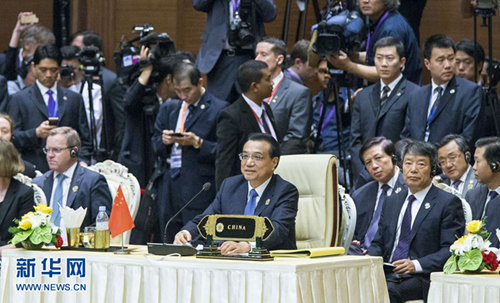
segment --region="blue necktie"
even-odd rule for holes
[[[403,259],[407,259],[408,257],[409,245],[410,247],[411,232],[412,210],[411,211],[412,203],[417,199],[411,194],[408,199],[408,203],[402,222],[398,244],[395,250],[392,258],[392,262]]]
[[[47,106],[49,117],[57,117],[56,103],[53,97],[53,93],[52,90],[48,90],[47,93],[49,95],[48,102],[48,108]]]
[[[459,189],[459,187],[462,181],[459,179],[455,181],[452,183],[453,188],[458,191]]]
[[[376,233],[378,229],[378,225],[382,208],[383,205],[387,197],[387,194],[390,187],[386,184],[384,184],[381,188],[382,190],[377,206],[365,236],[363,244],[365,248],[368,248],[373,240]]]
[[[63,182],[66,177],[64,174],[60,174],[57,176],[58,182],[57,187],[56,187],[53,198],[52,203],[52,219],[55,225],[58,226],[60,225],[60,220],[61,218],[59,208],[59,204],[62,203],[63,193]]]
[[[266,134],[270,134],[270,135],[272,134],[268,124],[267,123],[266,119],[265,118],[266,113],[264,109],[262,112],[261,119],[261,121],[262,123]]]
[[[250,197],[245,207],[244,214],[245,215],[254,215],[255,210],[256,206],[256,198],[258,195],[255,189],[251,189],[250,193]]]

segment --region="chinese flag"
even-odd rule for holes
[[[109,229],[111,234],[113,238],[119,235],[128,230],[132,229],[135,225],[129,211],[129,209],[122,190],[119,184],[115,197],[113,204],[109,221]]]

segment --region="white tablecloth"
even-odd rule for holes
[[[488,272],[484,271],[480,274],[471,275],[467,274],[455,274],[433,273],[431,275],[431,284],[428,299],[429,303],[453,302],[454,303],[487,303],[500,302],[500,275],[496,272]]]
[[[305,302],[380,303],[389,302],[382,266],[382,259],[378,257],[365,257],[343,256],[313,259],[277,258],[273,261],[261,262],[206,259],[197,259],[193,257],[163,257],[148,255],[143,252],[127,256],[122,256],[106,253],[49,250],[37,251],[27,251],[23,249],[3,250],[0,292],[0,302],[6,303],[71,302],[113,302],[144,302],[148,303],[163,302],[207,302],[228,303],[259,302],[286,303]],[[66,270],[63,265],[62,274],[51,278],[40,274],[41,265],[37,265],[35,278],[18,278],[18,258],[35,258],[39,262],[44,258],[56,259],[61,258],[62,264],[66,264],[66,258],[85,258],[87,270],[86,278],[76,277],[66,278]],[[55,291],[33,292],[16,290],[16,284],[83,284],[86,291]]]

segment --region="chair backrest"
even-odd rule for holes
[[[339,190],[343,217],[342,215],[341,236],[339,246],[345,247],[346,255],[349,250],[350,245],[352,241],[356,225],[357,219],[357,212],[355,204],[353,200],[350,195],[345,193],[345,188],[339,185]]]
[[[38,204],[43,204],[47,205],[47,200],[43,191],[39,186],[33,183],[32,184],[32,179],[27,176],[20,173],[19,173],[13,178],[15,179],[26,185],[31,187],[34,191],[34,195],[35,203]]]
[[[450,186],[444,183],[439,182],[434,179],[433,184],[437,187],[449,193],[453,194],[459,198],[461,199],[463,209],[466,223],[472,221],[472,213],[471,208],[469,204],[465,199],[461,197],[461,195],[457,190]]]
[[[332,155],[287,155],[281,157],[276,172],[284,179],[290,182],[296,186],[299,192],[299,199],[298,212],[296,222],[296,239],[298,248],[330,247],[336,245],[337,241],[339,225],[338,186],[337,163],[337,159]]]
[[[111,195],[114,200],[119,184],[121,187],[128,205],[131,216],[135,220],[139,208],[140,200],[140,186],[136,177],[129,173],[127,168],[121,164],[115,162],[111,160],[106,160],[103,162],[98,163],[88,168],[102,174],[106,178]],[[123,235],[126,244],[128,244],[130,239],[130,231],[126,231]],[[116,240],[112,242],[116,244]],[[121,244],[120,240],[117,244]]]

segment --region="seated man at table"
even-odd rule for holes
[[[370,256],[382,256],[385,262],[390,262],[395,267],[386,273],[387,285],[391,302],[403,302],[410,300],[427,299],[430,283],[430,273],[436,271],[442,271],[444,264],[450,255],[449,248],[457,238],[462,236],[465,224],[465,219],[460,199],[454,195],[437,188],[431,182],[437,166],[436,148],[431,143],[415,141],[408,144],[405,150],[403,160],[403,176],[408,188],[387,197],[382,210],[377,233],[367,252]]]
[[[76,210],[80,207],[86,208],[87,212],[82,224],[82,228],[94,224],[99,210],[99,206],[106,206],[106,210],[109,216],[111,210],[112,200],[111,194],[105,177],[97,172],[88,169],[82,166],[78,161],[78,155],[81,145],[80,137],[76,131],[69,127],[59,127],[51,130],[48,135],[46,145],[43,149],[46,155],[50,170],[43,175],[34,179],[33,183],[37,184],[44,192],[47,199],[48,205],[52,207],[52,220],[58,226],[60,226],[61,218],[59,207],[66,206]]]
[[[263,244],[268,250],[283,249],[296,249],[295,228],[295,220],[298,208],[298,192],[295,186],[273,173],[278,164],[281,152],[279,144],[271,135],[262,133],[252,133],[249,137],[240,154],[242,175],[233,176],[224,180],[212,204],[201,214],[185,225],[175,237],[174,244],[185,244],[198,236],[197,225],[204,216],[215,214],[240,214],[267,217],[271,220],[274,227],[274,232]],[[251,245],[247,242],[226,241],[220,247],[222,254],[226,255],[238,253],[248,253],[251,249]]]

